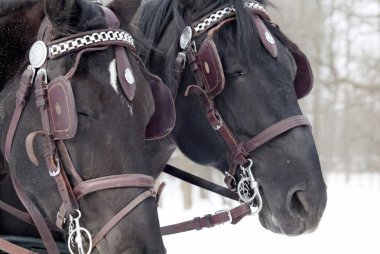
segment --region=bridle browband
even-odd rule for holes
[[[226,223],[232,217],[232,223],[235,224],[243,217],[250,214],[257,214],[261,209],[262,205],[262,201],[259,190],[259,183],[255,180],[252,170],[253,162],[250,158],[250,154],[263,145],[284,133],[294,128],[301,127],[310,127],[311,125],[308,119],[302,115],[296,115],[282,120],[263,130],[247,142],[240,142],[223,119],[214,100],[216,96],[214,87],[210,87],[206,79],[201,66],[199,52],[196,48],[195,40],[203,35],[207,32],[207,36],[205,40],[212,40],[216,32],[226,24],[236,19],[235,9],[230,6],[224,6],[216,11],[207,15],[191,25],[185,28],[181,35],[180,42],[181,52],[179,52],[174,65],[174,74],[177,87],[173,97],[175,97],[179,87],[183,72],[187,64],[189,65],[197,84],[188,86],[185,95],[186,96],[190,93],[194,93],[200,97],[202,106],[209,122],[213,129],[219,133],[227,145],[231,154],[229,167],[225,174],[225,183],[230,190],[238,193],[239,201],[243,204],[229,211],[223,211]],[[250,11],[253,17],[261,17],[254,21],[257,26],[261,26],[261,18],[270,22],[269,16],[263,5],[254,1],[244,3],[245,8]],[[203,180],[186,173],[172,166],[167,166],[164,171],[181,179],[202,187],[210,184]],[[199,217],[184,224],[180,224],[169,226],[163,233],[170,234],[186,231],[197,228]],[[274,58],[277,57],[277,49],[274,44],[274,40],[269,31],[263,30],[264,38],[268,41],[262,41],[265,47]],[[226,190],[213,186],[208,189],[233,199],[237,199],[232,194],[228,194]],[[210,227],[210,222],[209,215],[202,218],[202,223],[203,227]],[[242,177],[238,183],[236,180],[237,170],[240,169]],[[238,216],[231,216],[236,210],[244,211]],[[254,212],[252,212],[250,206],[258,206]],[[206,73],[209,67],[206,62]]]
[[[41,137],[44,149],[45,162],[50,175],[56,182],[62,202],[57,217],[56,226],[62,230],[67,226],[69,230],[69,236],[68,245],[70,252],[74,253],[73,247],[77,247],[79,253],[90,253],[95,246],[104,238],[113,227],[142,202],[151,197],[156,198],[155,185],[155,179],[151,176],[140,174],[128,174],[107,176],[84,181],[74,166],[63,139],[73,138],[76,131],[76,124],[71,132],[63,133],[55,132],[52,116],[48,109],[50,95],[47,86],[56,85],[60,87],[70,86],[69,81],[75,73],[82,56],[86,53],[105,50],[112,45],[115,49],[115,58],[120,60],[126,67],[131,68],[123,48],[127,48],[135,57],[135,48],[132,36],[127,32],[119,29],[120,24],[114,13],[107,8],[103,7],[108,26],[109,28],[77,34],[58,40],[49,42],[51,27],[46,17],[41,25],[37,41],[32,47],[30,53],[30,60],[31,64],[22,75],[19,88],[16,94],[16,107],[12,117],[6,140],[5,155],[8,162],[11,158],[11,149],[16,130],[31,89],[35,86],[36,104],[40,111],[42,123],[42,130],[32,133],[27,137],[26,146],[28,155],[34,164],[38,166],[38,161],[34,153],[33,142],[36,137]],[[93,238],[88,230],[80,226],[81,213],[79,209],[78,200],[91,193],[116,188],[143,188],[147,190],[140,194],[110,220]],[[58,249],[52,236],[48,225],[44,218],[30,199],[17,179],[12,178],[17,194],[31,216],[21,214],[23,220],[29,222],[31,217],[43,240],[49,253],[59,253]],[[57,78],[49,83],[46,70],[47,59],[54,59],[60,57],[69,52],[78,52],[73,66],[66,75]],[[122,87],[129,100],[133,100],[134,94],[134,87]],[[86,252],[83,245],[84,240],[88,241],[88,247]],[[70,183],[68,174],[75,183],[74,188]],[[0,247],[7,248],[13,245],[9,244],[2,246],[0,241]],[[73,96],[65,93],[71,89],[63,89],[65,96]],[[125,75],[124,79],[129,83],[130,76]],[[69,118],[69,122],[77,120]],[[9,211],[13,211],[9,207],[5,207]],[[56,109],[61,111],[61,106]],[[17,252],[17,248],[11,250]]]

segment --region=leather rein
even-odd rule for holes
[[[5,153],[8,163],[11,158],[11,149],[16,130],[31,89],[35,86],[36,104],[40,111],[42,123],[42,130],[32,133],[27,137],[26,144],[28,154],[33,164],[38,165],[33,149],[33,142],[36,137],[40,137],[43,142],[45,162],[50,175],[55,181],[62,200],[62,204],[57,214],[56,227],[62,230],[68,226],[69,234],[68,246],[71,253],[76,252],[72,249],[76,246],[78,253],[90,253],[95,246],[105,237],[112,228],[142,202],[151,197],[156,198],[155,185],[155,179],[151,176],[140,174],[127,174],[102,177],[84,181],[74,166],[63,139],[56,140],[51,130],[50,119],[47,107],[49,102],[46,89],[48,82],[46,70],[47,59],[57,58],[69,52],[78,51],[74,65],[66,75],[61,78],[64,82],[70,80],[75,73],[81,58],[85,53],[105,50],[112,45],[115,49],[115,58],[119,57],[120,52],[125,52],[124,48],[135,51],[133,39],[129,34],[119,28],[120,24],[114,13],[103,6],[108,26],[108,29],[99,30],[82,33],[55,41],[49,42],[47,38],[50,34],[49,22],[46,17],[41,25],[37,41],[31,49],[31,64],[23,73],[16,96],[16,107],[13,114],[6,141]],[[116,188],[143,188],[147,190],[140,194],[118,213],[93,237],[88,230],[80,226],[80,220],[81,214],[78,200],[91,193]],[[0,207],[9,212],[16,212],[16,216],[29,223],[34,222],[49,253],[59,254],[59,250],[50,231],[56,228],[49,225],[37,208],[30,199],[21,185],[16,178],[12,177],[13,184],[19,197],[29,214],[18,211],[0,201]],[[0,249],[10,253],[34,253],[24,249],[20,252],[21,248],[0,238]],[[75,186],[69,182],[68,174],[74,180]],[[85,239],[87,243],[87,252],[83,244]]]

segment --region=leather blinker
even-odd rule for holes
[[[166,136],[171,132],[174,127],[175,121],[175,107],[173,99],[171,95],[170,91],[166,85],[164,85],[161,79],[151,74],[148,75],[152,78],[149,81],[155,105],[155,111],[148,124],[146,130],[145,134],[147,140],[153,140],[162,138]]]
[[[297,49],[290,49],[290,51],[294,58],[297,66],[297,70],[294,82],[294,86],[296,94],[298,99],[300,99],[304,97],[310,93],[313,87],[313,83],[314,81],[312,69],[309,61],[306,56],[301,50]]]
[[[202,45],[197,54],[197,59],[201,72],[202,78],[206,87],[207,91],[211,97],[215,97],[220,94],[223,90],[225,85],[225,78],[223,69],[220,57],[215,44],[211,37],[207,37],[202,44]]]
[[[50,119],[51,133],[55,140],[64,139],[69,139],[74,137],[76,133],[78,121],[77,116],[74,97],[70,81],[64,76],[60,76],[51,81],[47,87],[47,97],[49,103],[48,110],[49,115]]]

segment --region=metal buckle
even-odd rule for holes
[[[179,57],[179,56],[183,59],[182,64],[182,70],[184,70],[186,66],[187,62],[187,55],[183,52],[179,52],[177,57]]]
[[[38,76],[39,74],[43,74],[44,80],[44,85],[47,85],[48,84],[48,80],[47,73],[46,69],[42,68],[38,70],[37,75]]]
[[[57,158],[55,159],[56,163],[56,167],[57,169],[58,170],[54,171],[49,170],[49,175],[52,177],[54,177],[60,174],[61,170],[61,168],[59,158]]]
[[[237,182],[234,176],[232,175],[227,171],[225,171],[225,175],[228,177],[230,177],[233,181],[235,186],[237,186]]]
[[[218,131],[224,124],[223,118],[222,120],[220,113],[219,112],[215,112],[215,116],[218,120],[219,122],[220,123],[215,126],[213,126],[214,130]]]

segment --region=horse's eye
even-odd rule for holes
[[[83,112],[77,112],[77,115],[80,116],[84,117],[88,119],[92,119],[95,118],[91,115]]]
[[[242,71],[237,71],[235,72],[226,72],[225,75],[226,79],[234,79],[244,76],[246,76],[246,73]]]

